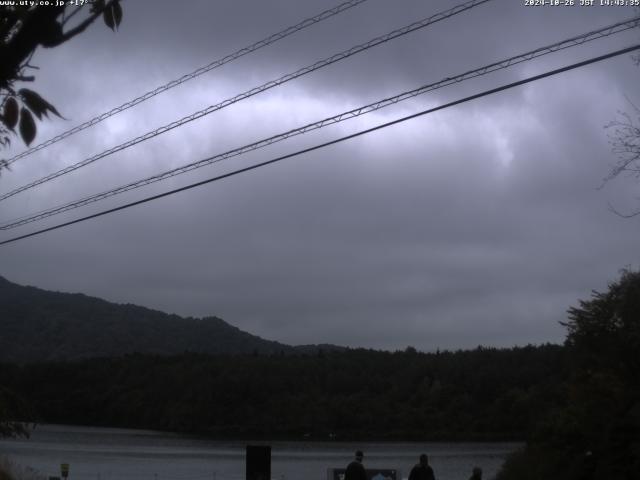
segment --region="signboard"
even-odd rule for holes
[[[60,465],[61,476],[66,479],[69,475],[69,465],[68,463],[64,463]]]
[[[402,478],[400,470],[395,469],[375,468],[367,468],[365,471],[368,480],[401,480]],[[327,480],[344,480],[346,469],[344,468],[328,468]]]
[[[246,480],[271,480],[271,446],[266,446],[246,445]]]

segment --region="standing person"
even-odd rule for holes
[[[419,463],[414,466],[411,471],[409,476],[409,480],[435,480],[434,472],[432,468],[428,462],[428,457],[425,453],[419,456]]]
[[[345,474],[344,480],[367,480],[367,478],[364,466],[362,463],[364,454],[359,450],[355,452],[355,459],[347,467]]]
[[[476,467],[473,468],[471,478],[470,476],[469,480],[482,480],[482,470],[481,468],[476,466]]]

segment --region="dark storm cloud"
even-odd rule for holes
[[[219,183],[4,248],[0,253],[3,275],[12,280],[58,290],[76,291],[186,315],[217,315],[252,333],[289,343],[336,343],[394,349],[411,345],[425,349],[562,341],[565,310],[596,287],[602,289],[623,266],[638,266],[636,220],[623,220],[607,211],[608,200],[632,207],[636,183],[621,181],[597,191],[612,159],[603,125],[628,106],[624,96],[638,100],[637,69],[627,56],[466,104]],[[496,1],[265,93],[121,153],[3,204],[3,218],[16,216],[191,161],[430,82],[632,16],[632,9],[525,7],[519,2]],[[41,91],[74,121],[42,123],[40,140],[330,6],[326,2],[233,2],[127,2],[122,29],[115,35],[99,25],[69,45],[37,55]],[[453,2],[371,2],[175,89],[22,162],[1,180],[3,191],[346,48],[449,7]],[[89,212],[161,191],[326,140],[637,41],[637,31],[564,52],[424,96],[398,106],[237,159],[88,208]]]

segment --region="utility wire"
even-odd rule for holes
[[[577,36],[512,57],[451,77],[357,108],[246,145],[142,179],[62,205],[51,208],[12,220],[0,226],[0,230],[8,230],[103,200],[110,197],[167,179],[181,174],[265,147],[283,140],[372,112],[411,98],[446,86],[490,73],[558,51],[586,43],[634,28],[640,25],[640,17],[635,17]]]
[[[58,229],[129,208],[201,186],[265,166],[336,144],[425,115],[483,97],[571,70],[621,55],[635,51],[640,49],[640,44],[629,47],[550,71],[518,81],[488,90],[436,107],[429,109],[388,122],[345,136],[250,166],[159,194],[77,219],[6,240],[0,242],[0,246]]]
[[[30,189],[85,166],[107,156],[120,151],[147,140],[233,104],[329,65],[367,50],[376,46],[451,17],[492,0],[472,0],[408,25],[326,58],[311,65],[290,73],[240,94],[187,116],[123,143],[30,183],[17,188],[7,193],[0,195],[0,201],[4,200],[26,190]]]
[[[13,157],[6,160],[7,165],[56,143],[72,135],[97,124],[117,114],[141,103],[155,96],[232,61],[274,43],[308,27],[341,13],[369,0],[349,0],[333,8],[324,11],[312,17],[308,18],[293,26],[288,27],[281,31],[214,61],[193,71],[145,93],[144,94],[80,124]]]

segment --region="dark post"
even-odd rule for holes
[[[254,446],[248,445],[246,448],[246,480],[270,480],[271,476],[271,446]]]

